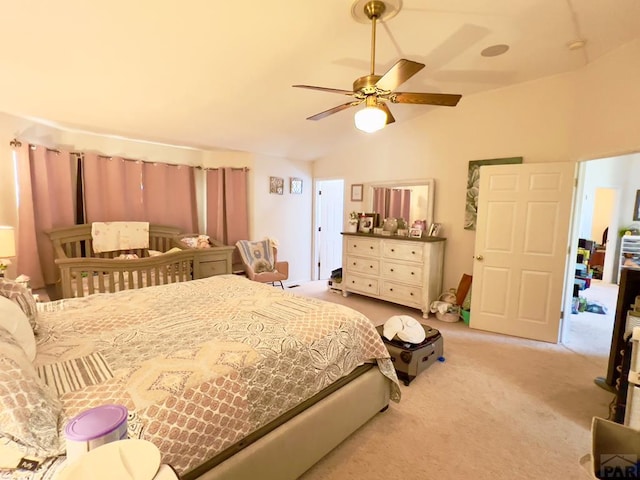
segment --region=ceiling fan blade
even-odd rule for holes
[[[348,90],[330,88],[324,87],[305,85],[292,85],[292,87],[309,89],[327,92],[348,95],[354,96],[355,92]]]
[[[456,106],[462,95],[456,94],[423,93],[422,93],[394,92],[388,99],[394,103],[419,104],[446,106]]]
[[[387,125],[395,122],[395,119],[392,114],[386,103],[382,102],[379,102],[377,106],[386,113],[387,117],[387,121],[386,123]]]
[[[401,59],[389,69],[378,81],[375,86],[384,91],[392,91],[400,85],[405,82],[423,68],[426,65],[406,59]]]
[[[334,107],[330,109],[314,115],[307,118],[307,120],[319,120],[324,118],[332,114],[339,112],[362,102],[349,102],[344,104]]]

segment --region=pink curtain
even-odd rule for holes
[[[384,219],[388,218],[387,201],[388,193],[388,189],[381,187],[373,187],[373,211],[379,214],[380,218],[380,222],[384,222]]]
[[[116,157],[107,157],[88,152],[84,155],[83,168],[83,174],[86,223],[109,221],[145,221],[145,216],[142,187],[142,162],[131,161]]]
[[[16,148],[18,180],[18,217],[17,240],[17,274],[24,274],[30,276],[32,288],[41,288],[48,284],[55,283],[58,275],[55,267],[52,243],[46,232],[53,228],[70,226],[75,223],[74,209],[75,187],[74,189],[75,163],[68,151],[53,151],[41,146],[33,147],[25,144]]]
[[[198,228],[195,188],[195,173],[193,167],[143,162],[142,166],[143,176],[143,202],[145,207],[147,220],[152,223],[179,227],[184,233],[196,233]]]
[[[381,215],[383,221],[385,218],[402,218],[408,222],[412,221],[410,218],[411,190],[407,189],[392,189],[381,187],[374,187],[373,192],[373,210]]]
[[[411,221],[410,214],[411,190],[407,189],[390,189],[388,208],[390,217],[402,218],[409,222]]]
[[[195,190],[195,176],[193,167],[172,165],[128,160],[117,157],[110,158],[93,154],[84,154],[84,191],[87,223],[99,221],[146,221],[159,224],[179,227],[184,232],[191,233],[197,231],[197,212]]]
[[[207,170],[207,234],[213,238],[227,245],[234,245],[238,240],[247,239],[249,234],[248,222],[247,169],[242,169],[225,168]],[[235,251],[233,263],[238,263],[240,259]]]

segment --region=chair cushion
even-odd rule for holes
[[[244,263],[250,267],[255,273],[268,272],[273,272],[275,268],[274,263],[275,260],[272,246],[269,240],[253,241],[248,241],[242,240],[237,242],[238,249]]]
[[[264,272],[256,274],[254,280],[265,283],[282,281],[287,279],[286,275],[282,273],[277,271],[271,272]]]

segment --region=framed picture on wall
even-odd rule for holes
[[[634,207],[633,220],[636,221],[640,220],[640,190],[637,190],[636,194],[635,203]]]
[[[511,157],[509,158],[504,158],[480,160],[469,161],[468,172],[466,196],[465,214],[464,223],[464,229],[471,230],[476,230],[476,223],[478,203],[478,197],[480,182],[480,167],[486,165],[494,165],[519,164],[523,163],[523,157]]]
[[[351,187],[351,201],[355,202],[359,202],[363,201],[363,184],[352,184]]]
[[[280,177],[270,177],[270,190],[269,190],[271,194],[275,194],[282,195],[284,191],[284,179]]]
[[[293,177],[291,178],[290,179],[290,193],[293,194],[302,194],[302,179]]]

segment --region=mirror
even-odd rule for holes
[[[364,184],[364,193],[363,204],[368,212],[374,212],[379,214],[382,223],[387,216],[398,216],[396,215],[388,215],[388,212],[380,211],[380,207],[377,208],[373,205],[380,202],[374,202],[374,197],[378,198],[375,193],[377,189],[385,189],[389,192],[395,191],[403,196],[403,202],[408,203],[409,207],[404,206],[402,211],[408,211],[409,218],[405,218],[410,227],[415,220],[426,220],[426,229],[434,221],[433,214],[434,210],[435,186],[435,179],[411,179],[413,180],[378,182],[373,182]]]

